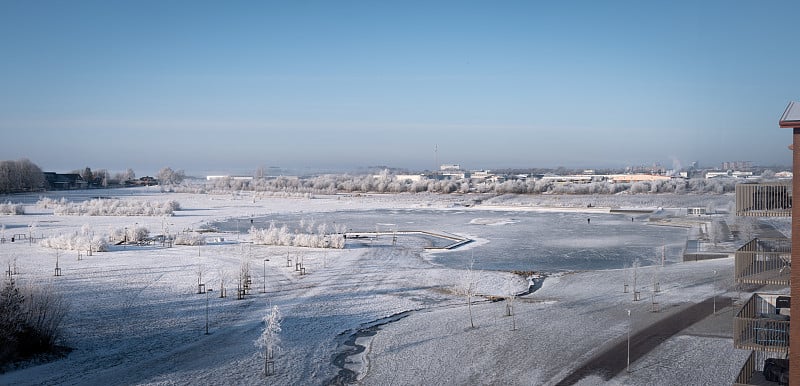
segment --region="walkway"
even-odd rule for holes
[[[716,309],[720,309],[731,305],[731,299],[727,297],[706,298],[703,302],[693,304],[632,334],[630,338],[630,359],[631,363],[642,357],[668,339],[690,326],[702,320],[712,314],[714,309],[712,302],[716,301]],[[587,376],[594,374],[602,376],[607,381],[613,378],[619,373],[626,370],[627,364],[628,346],[627,335],[612,346],[594,356],[568,376],[555,385],[560,386],[574,385]]]
[[[381,236],[415,235],[423,235],[452,241],[452,243],[442,247],[427,247],[424,249],[433,250],[451,250],[469,243],[474,240],[451,234],[440,233],[428,231],[397,231],[375,232],[361,232],[351,231],[344,233],[346,239],[373,238]]]

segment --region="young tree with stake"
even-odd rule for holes
[[[274,371],[274,353],[280,342],[279,334],[281,331],[281,326],[282,316],[277,305],[274,305],[269,314],[265,315],[263,319],[264,325],[264,329],[262,333],[255,342],[255,346],[263,350],[265,362],[264,363],[264,369],[265,375],[271,375]],[[272,364],[273,368],[270,368],[270,364]]]

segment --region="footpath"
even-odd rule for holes
[[[631,334],[630,339],[630,363],[634,362],[645,355],[671,337],[712,315],[715,309],[714,302],[717,310],[731,306],[731,298],[717,296],[716,299],[710,297],[698,303],[692,304],[646,327]],[[607,349],[591,358],[569,375],[555,385],[560,386],[574,385],[582,379],[591,375],[597,375],[608,381],[627,368],[628,362],[628,343],[627,335]]]

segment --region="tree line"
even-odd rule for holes
[[[0,161],[0,194],[15,193],[37,191],[51,188],[48,184],[44,173],[40,167],[36,164],[25,158],[18,160],[8,160]],[[135,172],[129,168],[126,171],[112,174],[105,169],[92,170],[89,166],[82,169],[74,169],[69,173],[80,175],[82,179],[86,182],[88,187],[110,187],[123,185],[128,181],[133,181],[136,177]]]
[[[299,194],[372,193],[476,193],[499,194],[573,194],[577,195],[596,194],[616,194],[625,192],[634,194],[665,193],[687,194],[692,193],[714,193],[718,194],[732,192],[739,181],[735,179],[674,178],[669,180],[653,181],[644,181],[629,183],[615,183],[605,180],[598,180],[585,183],[567,183],[544,179],[516,179],[497,182],[468,179],[441,179],[424,178],[416,180],[400,178],[391,174],[369,175],[332,174],[303,178],[282,176],[274,178],[255,178],[251,180],[228,178],[222,178],[204,182],[201,186],[171,187],[173,191],[211,192],[222,191],[285,192]]]
[[[0,161],[0,193],[7,193],[22,192],[40,190],[44,187],[45,183],[44,175],[42,171],[38,166],[27,159],[22,159],[14,161]]]

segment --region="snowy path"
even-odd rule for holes
[[[668,316],[632,334],[629,341],[626,337],[604,351],[597,354],[565,378],[558,382],[556,386],[566,386],[573,385],[585,378],[594,375],[602,377],[604,381],[608,381],[627,368],[628,362],[628,354],[630,354],[630,361],[634,362],[639,359],[676,334],[712,314],[714,307],[712,301],[716,303],[716,307],[729,307],[732,299],[725,297],[720,297],[716,299],[709,298],[697,303],[690,304]]]

